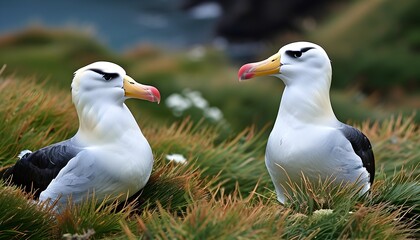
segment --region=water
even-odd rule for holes
[[[132,1],[124,0],[120,1],[102,0],[75,0],[67,1],[45,0],[20,0],[10,1],[0,0],[0,35],[26,28],[35,24],[54,28],[69,27],[92,31],[102,43],[117,51],[122,51],[130,48],[140,43],[147,43],[172,48],[181,48],[199,44],[208,44],[214,41],[213,29],[221,10],[215,5],[202,6],[188,13],[183,11],[179,7],[181,0],[142,0]]]

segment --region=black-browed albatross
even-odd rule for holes
[[[374,157],[369,139],[360,131],[337,120],[332,108],[329,95],[332,73],[331,63],[324,49],[315,44],[307,42],[296,42],[284,46],[275,54],[264,61],[246,64],[240,68],[238,75],[240,80],[269,75],[280,78],[285,84],[284,90],[277,118],[268,140],[265,158],[266,166],[274,184],[279,202],[285,203],[285,192],[289,190],[289,177],[292,182],[299,182],[303,174],[312,181],[329,178],[335,179],[335,183],[358,183],[361,188],[361,193],[367,192],[374,180]]]
[[[130,111],[124,103],[127,98],[136,98],[156,102],[160,102],[160,93],[155,87],[139,84],[126,74],[125,70],[116,64],[108,62],[95,62],[76,71],[71,85],[72,91],[72,100],[76,108],[79,120],[79,128],[75,136],[69,139],[43,148],[34,152],[26,150],[19,154],[19,159],[14,166],[7,169],[3,174],[4,179],[10,178],[12,183],[23,187],[27,191],[34,189],[40,201],[58,199],[59,203],[65,203],[70,196],[73,202],[80,202],[93,193],[99,201],[110,195],[111,199],[117,197],[123,199],[134,194],[145,186],[151,174],[153,163],[153,157],[151,148]]]

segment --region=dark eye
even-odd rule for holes
[[[301,57],[302,56],[302,52],[300,51],[294,51],[288,50],[290,51],[286,51],[286,54],[290,56],[290,57],[297,58]]]
[[[105,73],[104,75],[103,73],[103,78],[107,81],[111,80],[113,77],[113,76],[114,75]]]

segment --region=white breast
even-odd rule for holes
[[[361,160],[354,152],[350,143],[338,130],[332,127],[306,124],[295,127],[286,127],[282,128],[278,126],[275,127],[270,135],[267,145],[266,154],[266,165],[276,188],[277,194],[280,202],[284,202],[284,193],[289,179],[293,182],[300,182],[302,173],[312,181],[317,182],[319,178],[324,179],[330,177],[335,178],[337,182],[356,182],[358,178],[362,179],[364,184],[368,182],[368,175],[364,168],[359,168],[362,164]]]

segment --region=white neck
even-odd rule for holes
[[[286,86],[282,97],[276,122],[285,120],[290,124],[298,124],[300,123],[309,124],[331,125],[337,121],[332,108],[329,95],[329,83],[323,83],[324,85],[317,83],[313,83],[315,86],[299,86],[296,84],[291,84]]]
[[[84,99],[84,101],[77,101],[81,98],[73,99],[79,118],[79,128],[74,138],[83,145],[94,145],[111,142],[109,141],[122,141],[122,138],[128,133],[132,138],[133,134],[143,138],[143,135],[135,119],[127,107],[123,102],[123,100],[115,102],[111,101],[106,102],[99,100],[91,101]]]

